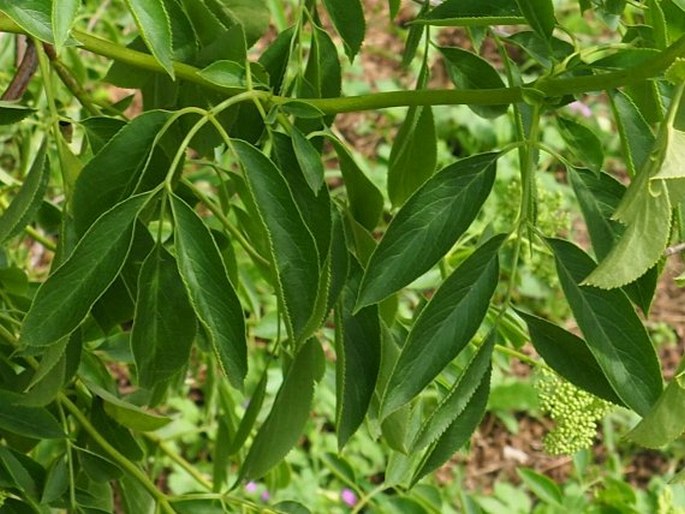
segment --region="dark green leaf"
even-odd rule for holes
[[[233,385],[238,388],[242,387],[247,371],[247,352],[244,317],[242,308],[234,288],[228,279],[226,270],[218,248],[207,227],[202,220],[183,200],[175,196],[170,200],[176,225],[175,240],[179,270],[197,317],[206,331],[223,370]]]
[[[491,298],[497,285],[499,271],[497,253],[506,236],[500,235],[489,240],[464,261],[443,283],[419,314],[402,349],[386,386],[382,401],[381,418],[409,402],[435,378],[459,353],[474,336],[487,312]]]
[[[0,11],[2,11],[30,35],[48,43],[54,43],[51,22],[51,10],[52,0],[0,0]]]
[[[107,415],[104,409],[104,402],[101,398],[95,397],[91,407],[90,420],[93,425],[102,436],[116,449],[133,462],[137,462],[144,458],[144,451],[129,429],[123,426]],[[94,440],[90,438],[89,443],[89,447],[99,449],[100,453],[104,452],[104,449],[100,448]]]
[[[479,0],[446,0],[418,21],[432,25],[445,26],[482,26],[495,25],[522,24],[527,21],[516,3],[509,0],[493,0],[486,2]]]
[[[516,0],[516,3],[526,19],[528,23],[538,35],[548,40],[551,38],[556,21],[554,15],[554,5],[553,0]]]
[[[495,342],[495,332],[491,332],[487,337],[460,376],[444,398],[422,425],[420,430],[415,437],[409,452],[416,452],[440,437],[443,433],[466,409],[471,399],[478,389],[485,375],[490,368],[490,364]]]
[[[548,69],[556,62],[561,62],[575,51],[573,45],[564,40],[552,37],[549,41],[534,32],[525,30],[514,34],[507,38],[507,41],[517,45],[543,66]]]
[[[486,153],[463,159],[441,170],[425,183],[406,203],[391,222],[383,238],[371,257],[364,276],[357,305],[361,307],[380,301],[419,277],[439,261],[471,224],[491,190],[495,177],[497,153]]]
[[[135,431],[153,431],[163,427],[170,423],[171,419],[165,416],[161,416],[145,410],[135,405],[125,401],[117,397],[111,393],[93,384],[88,384],[88,388],[104,402],[104,410],[109,416],[120,424]]]
[[[52,439],[66,437],[60,425],[50,412],[44,408],[28,407],[20,405],[21,396],[0,390],[0,429],[25,437],[40,439]]]
[[[324,117],[325,113],[316,107],[307,102],[296,100],[292,100],[281,104],[277,107],[284,113],[300,118],[316,119]]]
[[[520,468],[516,471],[528,488],[539,498],[544,502],[555,505],[559,507],[563,507],[562,503],[564,497],[558,485],[553,480],[546,476],[526,468]]]
[[[258,432],[240,471],[240,480],[261,478],[273,467],[279,463],[297,442],[309,416],[314,390],[314,386],[322,350],[317,340],[311,338],[303,345],[290,367],[275,399],[270,413]]]
[[[252,46],[266,31],[269,25],[270,15],[269,9],[266,0],[208,0],[207,3],[219,19],[230,24],[236,22],[241,24],[244,30],[248,46]]]
[[[486,89],[505,88],[504,83],[498,73],[488,61],[471,52],[455,47],[440,47],[439,49],[445,59],[448,72],[455,85],[461,89]],[[471,110],[480,116],[487,118],[495,118],[506,113],[508,109],[508,105],[487,106],[483,105],[470,105]]]
[[[198,72],[199,75],[208,81],[223,87],[232,88],[245,88],[247,85],[247,78],[246,69],[244,65],[240,63],[231,61],[222,60],[216,61]]]
[[[154,513],[155,507],[155,503],[154,499],[141,483],[136,479],[132,477],[128,474],[124,474],[118,481],[121,493],[122,500],[126,514],[150,514]]]
[[[560,132],[568,148],[575,157],[581,161],[591,169],[597,173],[601,170],[604,158],[604,155],[602,143],[596,134],[588,127],[576,121],[566,118],[558,117],[557,122]]]
[[[67,39],[72,26],[77,15],[81,4],[80,0],[53,0],[52,4],[51,21],[55,44],[55,46],[58,52]]]
[[[48,469],[46,479],[41,498],[41,503],[45,504],[49,504],[59,499],[67,490],[69,483],[69,477],[66,456],[55,459]]]
[[[0,125],[10,125],[18,122],[29,116],[35,112],[35,110],[15,102],[4,101],[0,100]]]
[[[55,343],[72,332],[84,320],[92,306],[114,280],[121,269],[130,249],[137,214],[149,197],[148,195],[138,195],[118,204],[101,216],[85,234],[67,260],[39,288],[23,323],[20,342],[25,346],[34,347],[44,347]]]
[[[234,141],[233,145],[244,169],[246,178],[268,235],[279,284],[279,293],[283,302],[290,332],[296,341],[302,340],[317,301],[320,275],[319,257],[314,238],[306,226],[283,176],[271,160],[253,146],[242,141]]]
[[[0,447],[0,465],[11,478],[13,486],[31,498],[36,499],[38,493],[36,483],[27,469],[23,466],[21,461],[17,458],[19,454],[15,454],[12,450],[4,447]]]
[[[125,0],[127,5],[133,16],[143,39],[155,58],[165,70],[170,77],[174,78],[173,59],[173,45],[170,21],[162,0]]]
[[[81,172],[75,186],[73,201],[74,216],[78,232],[82,235],[98,216],[111,207],[133,193],[141,177],[145,172],[147,162],[154,141],[162,127],[169,118],[169,112],[151,111],[138,116],[113,136],[97,154],[86,165]]]
[[[96,482],[107,482],[118,479],[123,475],[123,471],[114,463],[106,457],[97,453],[84,448],[80,448],[76,447],[78,457],[81,465],[81,468],[90,479]]]
[[[309,186],[317,196],[324,182],[324,169],[321,155],[307,137],[294,125],[292,128],[292,142],[296,157],[300,167]]]
[[[630,175],[634,176],[644,165],[652,151],[655,139],[651,129],[633,101],[623,91],[615,91],[610,95],[611,104],[621,140],[621,144]]]
[[[375,387],[380,365],[381,353],[381,335],[378,309],[376,305],[369,306],[353,314],[363,270],[355,259],[350,259],[351,267],[347,282],[342,292],[339,309],[336,336],[336,422],[339,448],[342,448],[362,423],[369,406]]]
[[[578,247],[566,241],[550,238],[549,242],[554,252],[557,265],[557,271],[566,297],[589,348],[615,392],[624,403],[641,415],[645,415],[658,398],[662,389],[662,382],[659,363],[654,348],[644,327],[625,294],[620,290],[602,290],[594,287],[578,285],[596,268],[593,260]]]
[[[596,396],[619,405],[623,404],[604,375],[602,369],[585,341],[560,327],[541,318],[516,310],[527,324],[532,342],[536,350],[549,366],[560,375],[576,386],[591,393]]]
[[[265,370],[250,399],[249,404],[241,420],[235,435],[228,446],[228,454],[233,455],[240,451],[247,440],[251,432],[255,422],[263,404],[266,393],[266,389],[268,376],[267,370]]]
[[[258,62],[262,65],[269,75],[271,87],[274,92],[280,92],[286,72],[291,50],[290,45],[295,28],[291,27],[279,33],[276,38],[261,55]],[[292,103],[288,101],[285,105]]]
[[[325,6],[335,27],[340,34],[344,43],[346,56],[352,61],[359,50],[363,41],[365,33],[365,21],[364,14],[360,0],[322,0]]]
[[[349,210],[355,220],[366,229],[371,231],[375,228],[383,212],[383,195],[371,180],[363,172],[346,146],[337,139],[330,138],[336,150],[349,204]]]
[[[437,137],[431,106],[410,107],[403,123],[393,143],[388,164],[388,194],[393,205],[399,207],[428,179],[434,174],[437,161]]]
[[[442,465],[460,448],[467,442],[481,421],[485,412],[490,386],[491,373],[489,369],[485,374],[478,388],[471,398],[461,415],[457,417],[441,436],[428,450],[424,456],[420,466],[412,478],[413,485],[424,476]]]
[[[138,380],[143,387],[150,388],[156,383],[170,378],[187,363],[196,330],[195,316],[178,271],[176,260],[161,246],[157,246],[149,255],[141,267],[139,280],[135,315],[131,338],[131,347],[136,365]]]
[[[85,130],[91,148],[94,154],[98,154],[103,147],[122,129],[128,124],[122,119],[100,116],[87,118],[80,123]]]
[[[15,197],[0,218],[0,245],[8,239],[18,234],[31,222],[40,206],[46,191],[50,174],[49,166],[45,159],[47,145],[44,140],[39,150],[23,183]]]

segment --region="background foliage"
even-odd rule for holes
[[[386,5],[393,37],[405,44],[390,85],[372,88],[358,67],[364,52],[384,52],[364,44],[371,9],[359,0],[130,0],[100,4],[71,0],[0,1],[4,90],[0,114],[3,129],[0,285],[0,484],[3,512],[230,512],[234,511],[515,512],[674,512],[684,501],[681,486],[670,487],[685,422],[680,367],[665,380],[652,325],[646,323],[666,256],[681,252],[685,133],[685,5],[679,0],[554,2],[449,0],[418,5],[391,0]],[[470,441],[484,417],[517,432],[517,412],[555,422],[541,440],[549,454],[573,454],[571,473],[562,484],[529,467],[518,470],[521,489],[499,480],[488,495],[462,490],[460,467],[441,467]],[[674,466],[641,490],[626,484],[614,439],[629,428],[628,444],[671,449]],[[388,133],[360,122],[350,131],[344,114],[387,109]],[[591,449],[599,420],[609,462],[598,471]],[[371,153],[357,147],[365,131],[386,141]],[[139,91],[121,98],[112,86]]]

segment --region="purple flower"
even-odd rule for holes
[[[250,493],[254,493],[257,489],[258,486],[257,485],[254,481],[249,481],[245,486],[245,488],[246,492]]]
[[[588,106],[583,103],[579,101],[574,101],[567,106],[572,111],[579,114],[584,117],[588,118],[592,116],[592,110]]]
[[[354,507],[357,503],[358,499],[355,493],[351,490],[345,487],[341,492],[341,501],[350,507]]]
[[[268,490],[265,490],[261,495],[260,497],[263,502],[267,502],[270,500],[271,496]]]

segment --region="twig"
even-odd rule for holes
[[[668,257],[682,252],[685,251],[685,242],[682,242],[675,245],[669,247],[664,250],[664,256]]]
[[[0,99],[6,101],[11,101],[20,99],[27,89],[31,79],[38,67],[38,62],[35,48],[33,41],[29,40],[20,63],[12,80]]]

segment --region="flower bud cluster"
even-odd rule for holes
[[[542,370],[535,383],[539,398],[542,411],[549,415],[556,425],[545,437],[543,441],[546,452],[552,455],[568,455],[573,454],[584,448],[591,447],[596,433],[596,423],[612,409],[612,404],[578,388],[554,372],[547,370]]]

